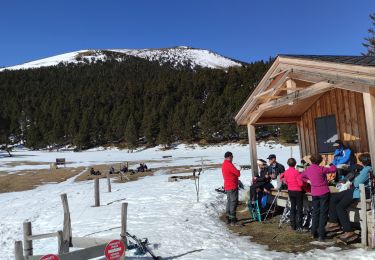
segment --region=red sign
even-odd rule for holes
[[[40,258],[40,260],[59,260],[59,257],[57,255],[51,254],[47,254],[49,255],[45,255]]]
[[[114,240],[107,244],[107,245],[105,248],[105,255],[107,260],[117,260],[121,258],[124,254],[125,250],[125,247],[123,242],[119,240]]]

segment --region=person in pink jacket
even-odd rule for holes
[[[285,172],[280,175],[280,180],[285,182],[288,188],[288,192],[290,203],[291,201],[290,220],[291,226],[293,230],[297,230],[299,232],[303,232],[302,225],[303,201],[303,193],[302,189],[303,183],[300,172],[295,169],[296,164],[296,160],[294,158],[290,158],[287,162],[289,168]]]
[[[325,226],[327,221],[329,208],[329,204],[330,192],[327,179],[327,174],[336,172],[336,166],[332,165],[329,167],[320,166],[323,159],[320,154],[310,156],[310,160],[312,164],[301,174],[302,179],[310,182],[311,187],[312,203],[313,207],[312,220],[312,225],[311,232],[314,238],[319,238],[319,241],[325,241]]]

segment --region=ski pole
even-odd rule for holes
[[[275,197],[271,204],[270,208],[269,208],[265,217],[264,222],[266,220],[268,216],[270,211],[271,211],[272,207],[274,204],[280,193],[280,190],[278,190],[278,192]]]

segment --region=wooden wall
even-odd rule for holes
[[[303,157],[317,152],[316,136],[315,129],[315,118],[330,115],[336,115],[336,125],[339,137],[346,144],[350,146],[356,153],[369,152],[364,109],[363,100],[363,95],[360,93],[338,89],[334,89],[322,95],[317,102],[310,107],[302,116],[298,126],[301,142],[301,156]]]

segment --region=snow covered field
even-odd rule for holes
[[[119,237],[120,215],[121,199],[125,199],[129,203],[128,216],[128,231],[140,237],[148,237],[150,242],[160,245],[154,250],[156,254],[166,258],[186,254],[178,259],[284,259],[288,258],[307,259],[375,259],[375,251],[367,251],[360,249],[345,251],[335,248],[316,250],[297,255],[270,251],[266,251],[266,247],[251,242],[248,237],[241,237],[230,233],[219,219],[219,215],[225,210],[225,196],[217,193],[213,190],[222,185],[221,169],[212,169],[204,172],[201,176],[201,190],[200,203],[196,202],[194,181],[190,180],[175,182],[167,182],[168,176],[159,171],[154,176],[146,177],[135,182],[123,183],[112,183],[112,194],[106,191],[105,181],[101,181],[101,204],[106,206],[93,208],[93,181],[74,182],[73,178],[59,184],[47,184],[30,191],[7,193],[0,194],[0,259],[13,259],[14,240],[22,240],[22,222],[27,219],[32,221],[34,233],[52,232],[62,228],[63,213],[59,194],[67,193],[71,212],[73,236],[83,236],[94,232],[105,231],[92,235],[96,237]],[[159,160],[159,162],[149,163],[150,167],[181,165],[200,165],[202,156],[206,164],[221,163],[224,152],[233,151],[235,164],[249,164],[249,147],[231,143],[230,145],[204,147],[179,145],[175,151],[160,151],[157,147],[133,153],[117,150],[88,151],[79,153],[68,152],[60,153],[21,151],[14,153],[14,158],[0,157],[0,171],[15,171],[7,163],[17,161],[45,162],[45,165],[21,165],[16,170],[48,167],[48,163],[54,161],[56,157],[64,157],[75,166],[87,166],[93,164],[141,160]],[[263,143],[258,146],[258,156],[264,158],[271,153],[279,154],[279,161],[285,164],[286,159],[290,156],[290,148],[274,144],[272,149]],[[48,239],[34,242],[34,254],[53,253],[57,251],[57,243],[55,239]],[[241,179],[247,185],[250,179],[250,171],[243,171]],[[167,161],[161,161],[163,155],[174,155]],[[298,148],[293,146],[293,155],[298,158]],[[104,230],[115,228],[109,231]]]

